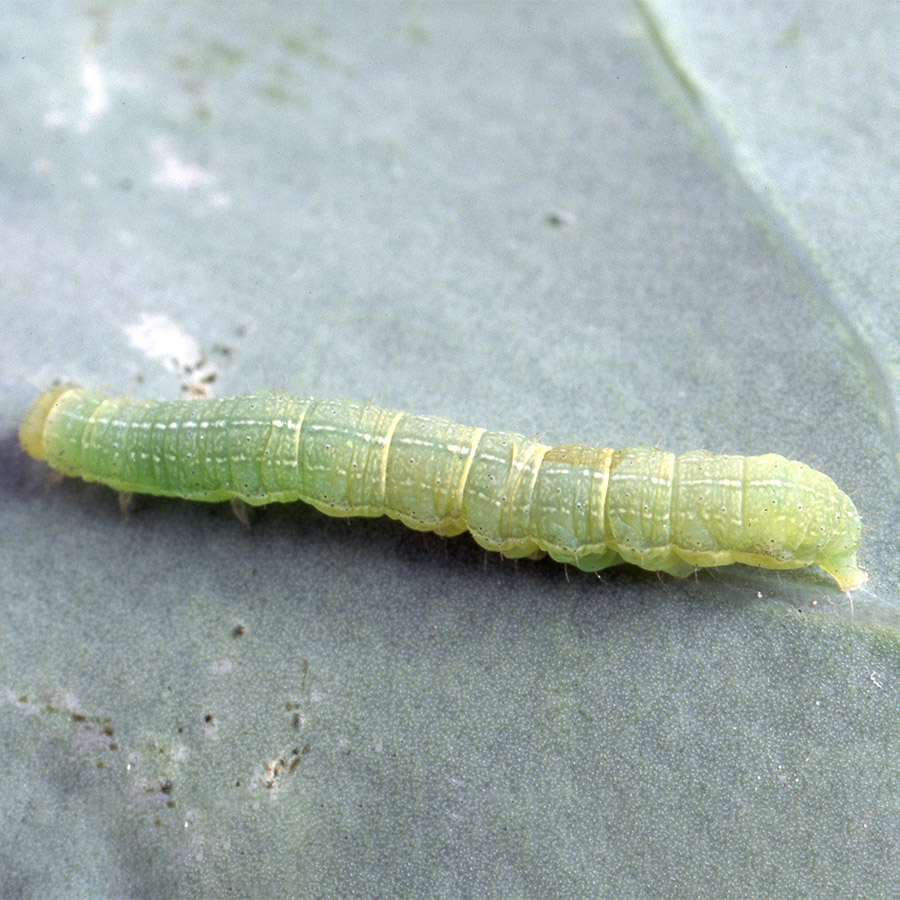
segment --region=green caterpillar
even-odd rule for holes
[[[701,450],[678,455],[644,447],[616,450],[571,444],[552,447],[517,434],[466,427],[438,417],[410,415],[359,402],[293,398],[273,391],[226,399],[159,402],[107,397],[68,385],[46,390],[28,412],[19,430],[24,449],[66,475],[107,484],[118,491],[156,494],[205,501],[241,500],[254,505],[302,500],[334,516],[392,516],[412,528],[451,536],[469,530],[481,546],[509,557],[549,556],[591,572],[624,562],[682,577],[701,567],[741,563],[781,570],[817,565],[834,577],[843,592],[858,588],[868,577],[856,563],[861,524],[853,502],[824,474],[774,454],[752,457],[714,455]]]

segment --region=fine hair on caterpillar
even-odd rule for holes
[[[113,397],[66,385],[44,391],[27,413],[18,431],[23,449],[65,475],[103,483],[123,493],[144,493],[211,502],[230,500],[254,505],[301,500],[332,516],[390,516],[415,529],[450,536],[469,531],[483,548],[514,558],[543,556],[593,572],[622,562],[684,578],[699,568],[741,563],[778,571],[819,565],[846,592],[859,588],[868,576],[856,565],[861,525],[854,503],[824,473],[778,455],[743,456],[694,451],[677,455],[646,446],[616,450],[575,444],[551,446],[515,433],[463,426],[439,417],[408,414],[357,401],[296,398],[273,390],[217,400],[195,399],[162,402]]]

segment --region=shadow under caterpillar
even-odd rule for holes
[[[861,526],[854,504],[829,477],[801,463],[773,454],[749,457],[695,451],[677,455],[644,446],[618,450],[574,444],[550,446],[517,434],[463,426],[439,417],[405,414],[361,402],[295,398],[273,391],[216,400],[151,401],[108,397],[70,385],[44,391],[28,412],[18,432],[23,449],[64,474],[106,484],[117,490],[213,502],[238,499],[253,505],[302,500],[333,516],[391,516],[412,528],[452,536],[468,530],[482,547],[512,557],[550,557],[591,572],[624,562],[684,578],[698,568],[739,563],[782,570],[818,565],[832,576],[844,592],[858,588],[868,578],[856,562]]]

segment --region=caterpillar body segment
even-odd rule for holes
[[[852,501],[825,474],[775,454],[751,457],[693,451],[678,456],[652,448],[609,449],[573,444],[552,447],[518,434],[467,427],[442,418],[401,413],[361,402],[295,398],[271,391],[217,400],[151,401],[109,397],[66,385],[48,390],[38,398],[19,428],[24,449],[64,474],[103,483],[122,492],[155,494],[204,501],[241,500],[251,505],[302,500],[333,516],[391,516],[414,528],[451,536],[469,530],[481,546],[513,558],[544,555],[591,572],[622,562],[683,577],[702,567],[743,563],[775,570],[820,565],[845,592],[859,587],[868,576],[856,564],[861,525]]]

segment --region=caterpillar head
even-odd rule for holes
[[[43,460],[47,458],[44,440],[45,426],[61,396],[72,389],[72,385],[59,385],[43,392],[28,411],[19,428],[19,440],[24,450],[35,459]]]

